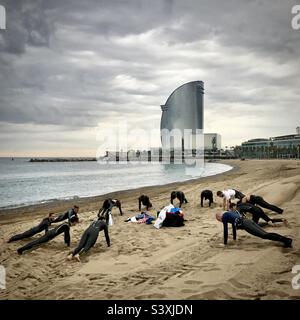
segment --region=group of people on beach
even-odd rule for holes
[[[237,229],[241,229],[257,237],[274,241],[279,241],[286,247],[292,247],[292,239],[276,233],[270,233],[263,229],[264,226],[280,222],[287,223],[285,219],[277,218],[272,219],[264,212],[262,208],[268,209],[279,214],[283,214],[283,209],[267,202],[261,196],[253,195],[245,195],[240,191],[233,189],[229,189],[221,191],[217,191],[216,195],[223,199],[223,212],[216,213],[216,219],[224,225],[224,246],[228,241],[228,224],[232,224],[233,238],[236,241]],[[20,234],[14,235],[8,241],[8,243],[32,237],[38,233],[45,232],[42,236],[17,249],[18,254],[22,255],[24,251],[36,248],[45,243],[50,241],[59,235],[64,233],[64,241],[68,247],[71,241],[70,234],[70,228],[79,222],[78,214],[79,210],[78,206],[74,204],[74,207],[56,217],[51,213],[36,226]],[[104,201],[95,219],[84,232],[77,246],[68,256],[68,260],[74,259],[80,262],[80,255],[89,251],[95,244],[98,238],[100,231],[104,231],[106,241],[108,248],[110,245],[110,241],[108,229],[109,227],[113,207],[119,208],[120,215],[123,215],[120,200],[108,198]],[[188,202],[183,191],[172,191],[170,200],[172,209],[170,211],[179,214],[182,220],[182,216],[181,206]],[[146,211],[141,212],[145,221],[149,221],[149,216],[145,216],[152,206],[150,199],[147,195],[141,195],[138,199],[139,212],[144,205]],[[209,200],[209,206],[214,203],[212,190],[203,190],[201,193],[201,206],[202,208],[205,200]],[[179,201],[179,208],[174,208],[173,201],[177,198]],[[51,224],[62,223],[53,228],[50,228]],[[252,219],[248,219],[246,215],[248,213],[252,215]],[[260,219],[264,220],[264,223],[259,223]],[[125,219],[126,223],[131,219]],[[158,218],[160,211],[157,211]],[[175,226],[171,222],[170,226]],[[174,217],[176,215],[169,215]]]
[[[224,245],[227,245],[228,235],[228,223],[232,224],[233,235],[233,239],[236,240],[236,230],[240,229],[244,230],[250,234],[264,239],[281,242],[286,247],[292,247],[292,239],[275,233],[268,233],[263,228],[264,226],[269,224],[273,225],[274,223],[281,222],[287,224],[286,219],[276,218],[272,219],[264,212],[262,208],[268,209],[279,214],[283,214],[283,209],[267,202],[261,196],[253,195],[245,195],[240,191],[233,189],[229,189],[222,191],[217,191],[217,196],[223,198],[223,208],[224,212],[216,213],[216,219],[224,224]],[[246,213],[252,214],[252,219],[246,218]],[[259,219],[263,219],[265,223],[259,223]],[[236,198],[237,202],[233,202]]]

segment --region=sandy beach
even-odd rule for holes
[[[62,235],[38,249],[19,256],[15,250],[30,240],[24,240],[8,244],[7,240],[12,235],[30,228],[35,225],[50,212],[64,212],[73,205],[74,201],[58,201],[53,203],[0,211],[0,264],[6,268],[7,276],[6,290],[0,290],[0,299],[249,299],[300,299],[300,290],[292,289],[291,280],[295,275],[291,273],[293,266],[300,263],[300,160],[228,160],[221,162],[234,166],[233,170],[219,175],[170,185],[151,187],[113,193],[108,195],[122,200],[124,216],[120,216],[117,209],[113,210],[114,225],[110,227],[111,248],[107,248],[103,232],[101,233],[95,246],[87,255],[82,257],[82,263],[66,261],[67,253],[75,247],[83,232],[94,218],[106,196],[102,196],[85,199],[78,199],[80,224],[71,229],[71,248],[65,247]],[[227,188],[235,188],[243,192],[261,195],[269,202],[276,204],[284,209],[283,217],[289,221],[287,226],[281,224],[265,227],[270,232],[276,232],[293,238],[293,248],[283,248],[281,244],[254,237],[238,229],[238,242],[233,242],[230,229],[229,243],[226,248],[219,245],[223,242],[223,225],[215,220],[215,214],[221,210],[221,199],[214,197],[215,203],[210,209],[206,203],[204,208],[200,208],[200,192],[204,189],[221,190]],[[185,227],[155,229],[152,225],[125,223],[126,218],[138,214],[138,196],[143,193],[149,195],[154,206],[152,213],[169,204],[170,192],[175,189],[184,191],[189,202],[183,205],[186,220]],[[266,211],[272,217],[282,217],[276,214]]]

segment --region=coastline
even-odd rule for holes
[[[162,186],[141,188],[112,194],[121,198],[124,215],[120,216],[118,210],[113,210],[114,225],[109,228],[111,247],[106,246],[104,236],[101,232],[97,242],[87,255],[82,256],[81,263],[66,261],[67,255],[77,244],[86,228],[95,218],[102,200],[106,195],[87,200],[83,199],[76,201],[80,206],[80,224],[71,229],[71,248],[65,247],[62,235],[37,249],[19,256],[16,252],[17,248],[27,243],[29,239],[8,244],[7,239],[12,235],[30,228],[39,223],[42,217],[51,209],[56,213],[68,208],[74,201],[54,204],[52,208],[40,207],[19,208],[19,212],[1,215],[0,220],[0,264],[6,268],[7,284],[6,290],[0,290],[0,300],[9,299],[87,299],[110,300],[170,299],[174,300],[223,299],[266,299],[289,299],[300,300],[300,291],[292,288],[291,281],[294,276],[291,271],[294,266],[300,264],[300,218],[299,214],[300,196],[300,161],[282,160],[229,160],[223,163],[235,166],[232,170],[213,176]],[[293,238],[293,248],[285,248],[279,243],[254,237],[242,230],[238,230],[237,241],[232,241],[231,226],[229,230],[229,241],[226,247],[219,246],[223,241],[223,225],[215,220],[215,213],[222,211],[221,200],[214,197],[215,203],[210,207],[200,207],[200,191],[208,188],[215,192],[229,187],[237,189],[245,193],[253,193],[263,196],[267,201],[283,208],[284,212],[281,217],[265,209],[270,218],[284,218],[288,220],[288,225],[280,223],[264,228],[268,232],[274,232]],[[162,207],[169,204],[170,191],[175,188],[185,192],[189,203],[183,205],[186,221],[184,227],[155,229],[152,225],[143,225],[123,222],[125,218],[138,214],[137,196],[142,192],[149,195],[154,207],[151,211],[153,215]]]
[[[129,192],[130,193],[139,194],[146,193],[153,188],[155,188],[162,191],[166,188],[170,188],[180,186],[184,186],[193,182],[205,181],[207,179],[219,176],[240,169],[237,163],[232,164],[227,162],[233,161],[238,162],[238,160],[224,160],[216,162],[219,163],[228,165],[232,167],[230,170],[209,176],[189,179],[189,180],[174,182],[166,184],[159,184],[116,191],[107,193],[100,195],[84,197],[79,197],[67,199],[59,199],[51,200],[40,203],[24,205],[17,206],[4,208],[0,208],[0,222],[3,215],[8,215],[12,216],[29,213],[43,216],[48,214],[51,212],[59,212],[69,208],[76,204],[82,209],[89,207],[89,204],[92,204],[94,208],[98,204],[98,210],[102,202],[107,198],[121,198],[121,200],[123,196],[130,196]]]

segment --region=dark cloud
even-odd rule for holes
[[[6,9],[6,24],[7,31],[2,33],[2,40],[0,43],[0,52],[2,51],[14,54],[21,54],[25,52],[27,45],[34,46],[48,46],[49,44],[50,34],[54,31],[54,26],[51,22],[44,8],[42,0],[33,1],[29,0],[7,0],[3,3]]]
[[[115,119],[128,119],[132,127],[150,128],[159,125],[160,113],[159,105],[164,103],[170,93],[182,83],[193,80],[203,80],[205,84],[205,101],[206,131],[220,131],[226,144],[240,143],[242,138],[247,137],[243,124],[250,122],[249,139],[256,132],[276,135],[296,126],[300,97],[299,89],[300,85],[300,32],[291,28],[291,7],[300,1],[258,0],[199,1],[193,0],[137,0],[67,1],[51,0],[10,0],[4,2],[7,13],[7,30],[0,30],[0,121],[9,125],[5,126],[12,145],[20,134],[14,131],[14,125],[35,128],[30,134],[40,136],[43,141],[48,141],[46,128],[54,126],[78,132],[78,137],[86,138],[84,128],[92,128],[99,123],[106,124],[113,123]],[[231,121],[235,121],[236,136],[230,131]]]

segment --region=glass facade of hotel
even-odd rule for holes
[[[185,130],[191,132],[191,135],[195,135],[200,133],[203,134],[203,105],[204,83],[201,81],[195,81],[184,84],[179,87],[170,95],[165,104],[161,106],[162,113],[161,122],[161,132],[162,146],[163,148],[167,147],[166,142],[167,140],[165,132],[173,132],[177,131],[183,140]],[[175,141],[176,139],[170,140],[170,148],[181,148],[184,141]]]

